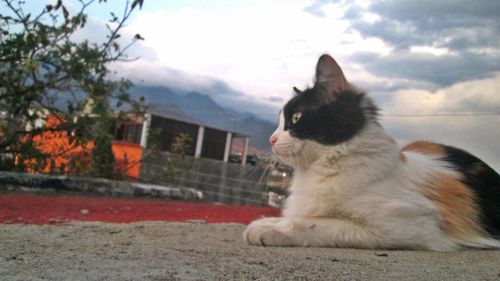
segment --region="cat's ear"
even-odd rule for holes
[[[335,60],[330,56],[324,53],[319,59],[316,68],[315,84],[320,86],[326,90],[328,94],[335,96],[348,88],[348,83],[344,75],[342,70]]]
[[[298,89],[299,88],[293,87],[293,89],[297,96],[298,95],[299,95],[303,93],[303,92]]]

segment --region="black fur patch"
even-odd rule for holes
[[[465,176],[462,182],[471,188],[476,195],[481,212],[481,221],[484,228],[489,234],[497,239],[500,239],[500,175],[494,170],[481,160],[465,151],[460,149],[448,146],[443,146],[445,150],[446,155],[443,160],[452,163],[455,169]]]
[[[291,135],[297,138],[314,140],[320,143],[328,145],[335,145],[347,141],[356,135],[364,126],[367,120],[361,103],[365,94],[349,91],[345,91],[337,95],[334,101],[325,96],[321,89],[313,88],[307,90],[291,99],[284,107],[284,112],[285,124],[284,129],[289,131]],[[292,118],[293,114],[298,112],[302,113],[300,120],[293,125]]]

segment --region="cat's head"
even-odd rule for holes
[[[371,101],[365,94],[348,83],[340,67],[333,58],[328,55],[322,55],[317,62],[314,87],[301,91],[294,87],[295,96],[289,100],[281,110],[279,126],[270,138],[273,151],[284,163],[294,166],[300,166],[312,163],[334,146],[341,144],[353,138],[370,122],[376,123],[376,108]]]

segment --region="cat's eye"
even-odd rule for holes
[[[292,123],[295,124],[298,122],[302,115],[302,113],[301,112],[297,112],[293,114],[292,117]]]

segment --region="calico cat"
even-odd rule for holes
[[[314,87],[301,91],[295,88],[296,95],[281,109],[279,126],[270,138],[273,151],[283,162],[295,168],[294,179],[281,217],[260,219],[252,222],[244,233],[244,239],[250,244],[268,246],[312,246],[399,249],[419,249],[445,251],[467,248],[500,249],[500,175],[481,160],[462,150],[452,147],[424,141],[410,143],[400,150],[394,140],[387,135],[377,120],[377,108],[369,97],[361,90],[348,83],[341,69],[332,57],[323,54],[317,63]]]

